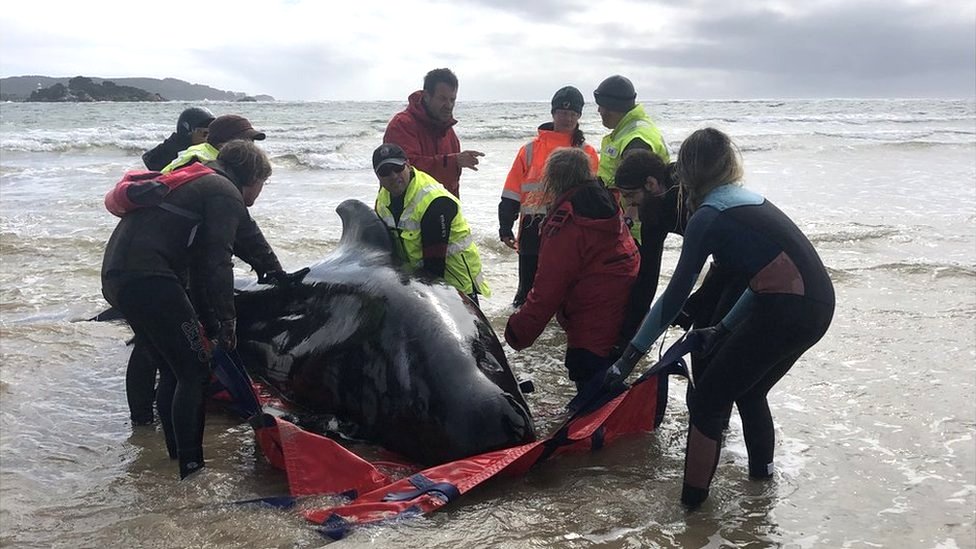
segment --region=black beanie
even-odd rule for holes
[[[582,93],[576,88],[572,86],[566,86],[557,90],[551,100],[552,112],[558,109],[562,109],[575,111],[577,114],[582,115],[582,110],[584,103],[584,99]]]
[[[594,92],[594,97],[597,104],[609,110],[617,112],[626,112],[635,107],[636,91],[631,81],[626,77],[619,75],[614,75],[605,79]]]

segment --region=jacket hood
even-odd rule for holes
[[[432,129],[444,132],[449,128],[456,124],[457,120],[452,117],[449,123],[444,124],[430,117],[422,100],[423,94],[423,90],[417,90],[408,97],[408,106],[407,110],[412,117],[422,124]]]
[[[566,210],[567,215],[572,217],[574,223],[595,230],[616,234],[627,229],[621,216],[621,211],[617,200],[611,191],[596,182],[591,182],[569,190],[556,200],[552,211]]]

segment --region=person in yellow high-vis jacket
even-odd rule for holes
[[[482,275],[480,257],[469,227],[461,212],[459,200],[432,177],[410,165],[405,152],[398,144],[385,143],[373,152],[373,167],[381,186],[377,196],[375,208],[378,215],[391,231],[398,256],[408,271],[443,279],[477,303],[479,294],[489,296],[490,290]]]
[[[603,125],[612,131],[602,139],[599,162],[598,177],[609,188],[615,187],[614,176],[624,154],[631,150],[639,149],[648,150],[657,155],[666,165],[670,160],[668,150],[659,130],[647,114],[642,105],[636,103],[637,92],[629,79],[620,75],[614,75],[605,79],[593,93]],[[640,225],[636,211],[622,202],[627,220],[635,239],[640,243]]]
[[[216,160],[220,149],[225,143],[238,139],[254,141],[259,140],[264,140],[266,136],[265,132],[256,131],[247,118],[237,115],[222,115],[213,120],[208,127],[208,134],[205,142],[190,147],[180,152],[174,160],[160,170],[164,174],[194,162],[210,162]]]

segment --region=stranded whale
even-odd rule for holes
[[[495,333],[477,306],[448,284],[411,275],[396,267],[389,231],[372,209],[360,201],[346,200],[337,208],[344,230],[337,251],[312,267],[301,283],[286,287],[252,284],[240,289],[236,298],[238,347],[250,372],[278,389],[283,397],[310,413],[334,415],[339,421],[355,425],[354,437],[372,441],[419,463],[435,464],[535,440],[532,417]]]

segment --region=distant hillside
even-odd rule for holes
[[[119,86],[128,86],[142,89],[166,99],[178,101],[221,100],[229,101],[246,100],[273,101],[273,97],[266,95],[250,96],[244,93],[220,90],[201,84],[194,84],[174,78],[159,79],[149,78],[113,78],[109,80]],[[48,88],[57,84],[67,86],[72,77],[54,77],[34,75],[0,78],[0,100],[9,101],[26,101],[34,91],[40,88]],[[98,77],[91,77],[92,82],[100,84],[106,79]]]

